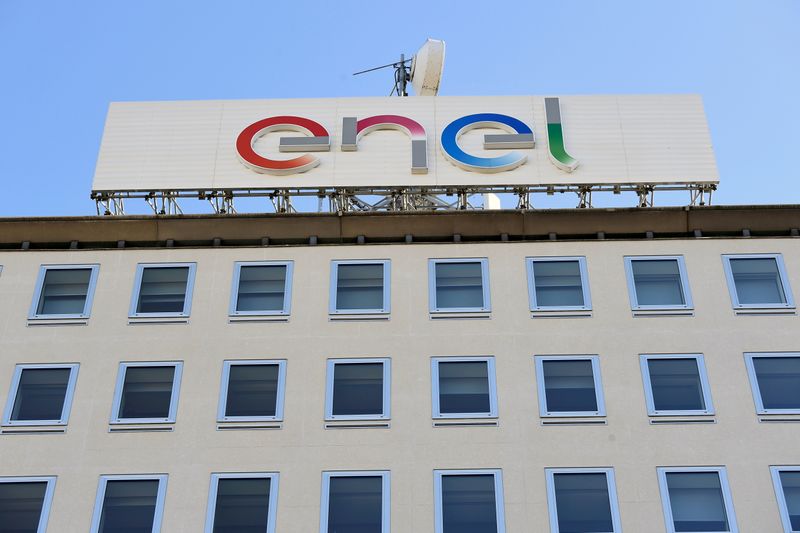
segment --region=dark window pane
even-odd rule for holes
[[[67,368],[43,368],[41,369],[23,369],[20,377],[11,417],[11,421],[52,420],[61,420],[71,370]]]
[[[796,471],[782,471],[779,475],[784,494],[787,509],[791,525],[793,531],[800,531],[800,472]]]
[[[439,384],[439,410],[441,414],[451,414],[466,413],[487,414],[491,413],[490,398],[490,391],[488,373],[488,364],[484,361],[477,361],[473,362],[438,362]]]
[[[37,308],[37,315],[76,314],[82,314],[84,310],[92,269],[47,269],[45,275],[41,293]]]
[[[716,472],[675,472],[666,474],[667,483],[674,525],[676,532],[722,532],[729,531],[728,521],[719,476]]]
[[[351,477],[336,476],[330,478],[330,484],[328,514],[328,533],[382,533],[382,478],[375,476]]]
[[[460,263],[435,263],[436,289],[436,307],[440,309],[453,308],[483,308],[482,267],[481,262],[464,262]]]
[[[384,410],[383,401],[383,363],[338,363],[334,365],[332,414],[336,416],[347,415],[382,415]]]
[[[606,474],[602,473],[555,473],[554,478],[554,483],[559,531],[561,533],[606,533],[614,531]]]
[[[594,383],[592,364],[591,360],[568,360],[562,361],[548,360],[542,362],[546,401],[548,412],[594,412],[598,410],[597,399]]]
[[[584,306],[584,299],[579,261],[537,261],[533,263],[536,303],[540,307],[549,307]]]
[[[0,533],[37,533],[47,486],[47,482],[7,482],[0,484]]]
[[[678,261],[673,259],[663,260],[632,260],[631,264],[638,305],[650,305],[657,306],[662,305],[686,305],[683,292]]]
[[[271,482],[269,478],[226,478],[218,480],[217,492],[214,516],[213,533],[266,533],[268,523]]]
[[[119,418],[168,418],[169,415],[175,367],[171,366],[160,366],[158,367],[127,367],[124,380],[119,412]]]
[[[337,268],[336,310],[379,310],[384,308],[383,295],[384,281],[383,277],[384,269],[384,264],[340,264]]]
[[[275,416],[276,412],[279,371],[279,364],[259,364],[257,365],[230,365],[229,370],[229,379],[226,403],[225,416]]]
[[[265,311],[281,311],[284,307],[284,303],[287,267],[283,265],[260,265],[256,266],[242,266],[240,270],[237,303],[236,310],[242,312]]]
[[[692,358],[681,359],[671,358],[669,359],[648,359],[648,366],[654,405],[656,410],[661,411],[696,410],[706,410],[700,376],[696,360]]]
[[[744,304],[781,304],[786,303],[786,298],[775,258],[741,258],[739,259],[730,259],[730,266],[735,285],[739,303]]]
[[[752,360],[761,396],[763,407],[767,409],[800,409],[800,357],[754,357]]]
[[[152,533],[159,484],[159,480],[111,480],[107,483],[98,533]]]
[[[180,313],[184,311],[185,300],[189,270],[189,267],[151,267],[143,269],[137,308],[137,313]]]
[[[443,475],[441,480],[442,490],[442,505],[443,533],[498,533],[496,506],[495,483],[494,475]]]

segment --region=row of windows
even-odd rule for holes
[[[739,532],[736,520],[725,467],[659,467],[657,472],[666,526],[669,533]],[[613,468],[547,468],[545,472],[551,533],[621,533],[620,516]],[[502,472],[498,469],[434,470],[435,533],[505,533]],[[390,533],[390,471],[336,471],[322,473],[320,533]],[[214,473],[211,477],[205,533],[275,533],[279,473]],[[168,475],[127,475],[100,477],[90,533],[160,532]],[[0,478],[0,523],[5,531],[20,533],[45,533],[56,477]],[[800,466],[772,466],[771,471],[784,531],[788,533],[800,531]]]
[[[634,312],[685,312],[694,309],[683,256],[626,256],[625,262],[631,306]],[[530,309],[534,313],[584,313],[592,309],[585,257],[537,257],[527,259]],[[723,261],[734,309],[786,310],[795,307],[780,253],[755,255],[723,255]],[[484,258],[429,259],[429,300],[431,313],[488,313],[491,309],[488,276],[488,259]],[[385,260],[332,261],[329,313],[333,315],[390,314],[390,260]],[[235,263],[229,312],[231,316],[249,316],[289,315],[290,311],[293,261]],[[187,317],[190,313],[196,263],[191,263],[138,264],[129,317]],[[43,265],[41,269],[29,317],[33,320],[56,318],[85,318],[89,316],[99,265]]]
[[[386,358],[328,359],[325,410],[325,420],[385,420],[390,418],[391,359]],[[714,411],[703,356],[699,354],[640,355],[649,416],[712,415]],[[598,355],[578,356],[534,356],[541,417],[592,417],[605,415]],[[218,422],[282,421],[286,376],[286,360],[237,360],[224,362],[218,414]],[[433,418],[496,418],[498,414],[494,357],[436,357],[431,360]],[[115,390],[111,424],[152,423],[171,423],[175,422],[183,362],[126,362],[121,363]],[[16,365],[2,425],[67,425],[79,364]],[[745,354],[758,414],[800,413],[800,354],[796,353]]]

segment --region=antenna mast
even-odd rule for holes
[[[368,69],[354,73],[354,76],[390,67],[394,69],[394,87],[388,96],[396,95],[405,97],[408,96],[407,85],[411,78],[410,70],[411,70],[410,64],[413,59],[405,59],[405,54],[401,54],[398,62],[388,64]]]

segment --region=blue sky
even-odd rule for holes
[[[441,95],[645,93],[698,93],[703,95],[722,182],[714,204],[800,203],[799,172],[793,161],[800,139],[800,3],[796,0],[592,0],[460,2],[439,1],[359,2],[161,0],[113,1],[0,0],[0,179],[5,194],[0,216],[89,215],[96,211],[89,194],[107,106],[110,101],[359,96],[387,95],[392,86],[388,73],[351,77],[353,71],[392,61],[400,52],[411,53],[429,36],[446,40],[448,49]],[[131,212],[146,212],[142,206],[128,205]],[[188,210],[207,211],[200,203]]]

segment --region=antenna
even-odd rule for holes
[[[391,67],[394,71],[394,86],[389,95],[408,96],[407,86],[410,82],[417,96],[435,96],[438,92],[444,64],[445,42],[440,40],[428,39],[411,59],[405,59],[405,55],[401,53],[399,62],[391,63],[357,72],[353,74],[354,76]]]

